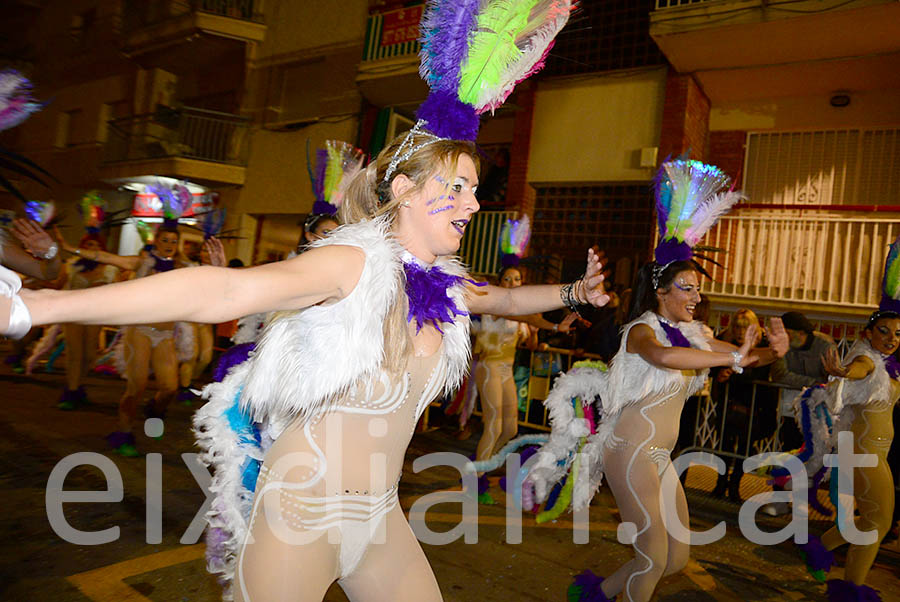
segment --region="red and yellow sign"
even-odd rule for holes
[[[162,203],[156,194],[148,193],[137,193],[134,198],[132,213],[132,217],[163,217]],[[211,210],[215,207],[217,201],[218,193],[214,192],[207,193],[192,193],[193,201],[190,208],[182,217],[191,217],[205,213]]]
[[[380,46],[388,46],[416,41],[419,36],[419,23],[423,14],[424,4],[387,12],[383,14],[382,32]]]

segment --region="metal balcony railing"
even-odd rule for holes
[[[194,108],[172,109],[160,106],[154,114],[133,116],[109,121],[107,141],[105,147],[104,162],[108,163],[125,161],[172,157],[180,157],[243,166],[247,164],[249,136],[249,119],[234,115]]]
[[[122,26],[125,33],[167,21],[195,12],[202,12],[247,21],[259,23],[263,22],[262,4],[261,0],[134,0],[125,2],[122,14]]]
[[[900,231],[897,217],[864,217],[781,215],[775,212],[748,211],[726,216],[710,232],[701,244],[726,250],[728,254],[717,257],[724,267],[710,266],[713,281],[704,279],[704,292],[727,297],[794,302],[802,302],[864,310],[872,309],[878,304],[884,261],[890,244]]]
[[[710,0],[656,0],[656,10],[660,10],[685,6],[696,4],[709,1]]]

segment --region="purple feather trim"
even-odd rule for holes
[[[503,268],[510,267],[516,267],[520,265],[521,259],[518,255],[512,254],[501,254],[501,264]]]
[[[213,379],[216,382],[221,382],[227,375],[231,368],[242,363],[247,360],[255,348],[255,343],[249,342],[233,346],[223,353],[218,362],[214,370]]]
[[[313,203],[312,213],[319,214],[336,215],[338,208],[325,201],[317,200]]]
[[[93,270],[99,265],[99,262],[90,260],[85,258],[81,258],[72,264],[82,272],[88,272]]]
[[[469,39],[477,26],[476,15],[481,0],[455,0],[451,2],[438,0],[429,2],[421,22],[420,74],[432,90],[457,91],[459,84],[459,71],[468,54]]]
[[[894,299],[883,293],[879,306],[879,311],[889,311],[893,312],[900,313],[900,300]]]
[[[419,108],[417,112],[417,119],[422,119],[427,122],[426,129],[439,137],[459,140],[474,141],[477,137],[480,123],[479,118],[475,111],[475,108],[460,101],[455,91],[433,90]]]
[[[833,553],[825,548],[818,537],[814,535],[810,535],[806,544],[798,544],[798,547],[805,553],[807,566],[813,571],[820,570],[825,572],[829,572],[834,562]]]
[[[839,579],[827,580],[827,595],[829,602],[881,602],[882,599],[876,590],[868,586],[855,584],[851,581]]]
[[[324,201],[324,187],[328,158],[327,148],[318,148],[316,154],[316,162],[315,175],[313,187],[314,194],[317,201]]]
[[[691,344],[684,334],[676,327],[670,325],[660,320],[660,324],[665,332],[672,347],[679,347],[690,348]]]
[[[673,238],[660,241],[655,250],[655,259],[658,264],[664,266],[674,261],[689,261],[693,256],[692,248],[686,243]]]
[[[893,379],[897,379],[900,375],[900,362],[895,355],[889,355],[884,361],[886,369],[889,375]]]
[[[441,322],[448,323],[452,322],[456,316],[467,316],[467,312],[458,308],[448,292],[451,288],[460,284],[467,279],[457,276],[448,274],[438,267],[425,268],[412,261],[403,263],[406,279],[406,291],[409,301],[408,321],[412,322],[415,318],[418,333],[426,323],[431,323],[439,332],[443,333],[440,327]]]
[[[609,599],[603,592],[601,588],[604,578],[596,575],[591,570],[586,570],[575,577],[573,583],[570,587],[570,591],[576,588],[581,591],[579,597],[577,598],[578,602],[614,602],[615,598]]]
[[[159,272],[165,272],[174,269],[174,259],[164,259],[157,256],[153,253],[154,265],[153,270],[158,273]]]

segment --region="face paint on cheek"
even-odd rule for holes
[[[436,202],[444,199],[448,197],[445,195],[441,195],[440,197],[434,198],[430,200],[426,203],[426,206],[430,206]]]
[[[429,211],[429,215],[434,215],[442,212],[445,211],[454,209],[456,207],[453,205],[447,205],[442,207]]]

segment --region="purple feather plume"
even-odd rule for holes
[[[431,0],[427,4],[420,26],[420,74],[432,90],[443,90],[451,92],[456,96],[459,85],[459,71],[468,54],[468,48],[471,34],[476,30],[476,16],[481,0]]]
[[[477,137],[480,123],[475,108],[460,101],[455,91],[439,90],[433,90],[419,108],[417,112],[417,119],[421,119],[427,122],[426,128],[439,137],[460,140],[474,141]]]
[[[231,368],[242,363],[247,360],[255,348],[255,343],[249,342],[233,346],[223,353],[218,362],[214,370],[213,377],[214,382],[221,382],[227,375]]]
[[[900,362],[895,355],[889,355],[885,360],[885,367],[889,375],[893,379],[897,379],[900,375]]]
[[[316,152],[316,160],[314,184],[314,192],[316,200],[324,200],[324,187],[328,158],[327,149],[323,148],[319,148]]]
[[[674,261],[688,261],[692,259],[693,255],[693,251],[690,245],[672,238],[661,241],[656,247],[654,256],[656,263],[664,266]]]
[[[414,262],[403,262],[406,278],[406,291],[409,301],[408,322],[416,321],[417,333],[427,323],[431,323],[439,332],[443,333],[440,327],[441,322],[448,323],[452,322],[456,316],[464,316],[469,314],[465,311],[459,309],[448,293],[451,288],[462,283],[465,279],[459,276],[448,274],[438,267],[433,267],[426,269]]]
[[[672,347],[679,347],[690,348],[691,344],[684,334],[678,328],[665,323],[660,320],[660,324],[665,332]]]
[[[578,600],[578,602],[613,602],[616,598],[610,599],[604,594],[601,588],[604,578],[596,575],[590,570],[585,570],[584,572],[576,576],[572,584],[569,589],[571,593],[579,593],[578,597],[568,596],[569,600]]]
[[[825,548],[820,539],[814,535],[810,535],[806,544],[798,544],[798,547],[805,553],[807,566],[813,571],[821,570],[825,572],[829,572],[834,562],[833,553]]]
[[[331,204],[323,200],[316,200],[313,205],[312,212],[315,214],[321,214],[336,215],[338,208]]]
[[[839,579],[827,580],[827,595],[829,602],[881,602],[882,599],[876,590],[868,586],[855,584],[851,581]]]

